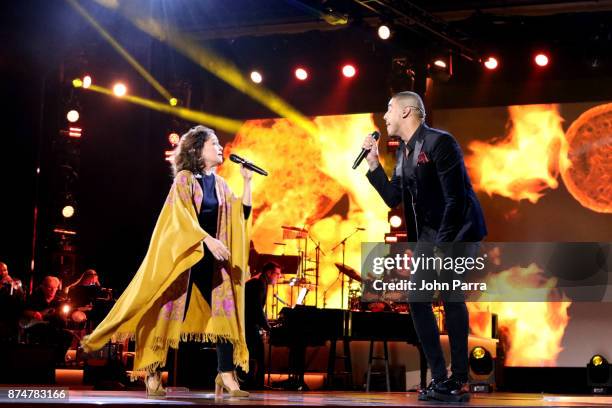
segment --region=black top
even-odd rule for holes
[[[199,180],[203,191],[203,202],[202,200],[199,216],[199,221],[201,226],[206,232],[214,237],[216,236],[217,229],[218,209],[218,205],[219,205],[216,193],[215,182],[215,178],[214,174],[202,174]]]
[[[47,309],[52,308],[56,308],[60,306],[59,301],[55,298],[50,301],[52,302],[47,302],[44,293],[42,289],[38,288],[32,294],[26,303],[25,310],[36,311],[41,312]]]
[[[209,235],[216,237],[217,229],[218,211],[219,203],[217,198],[215,180],[215,175],[211,173],[210,175],[203,174],[196,176],[200,182],[203,192],[203,199],[198,217],[200,225]],[[245,219],[249,218],[252,207],[243,204],[243,208]]]
[[[57,296],[52,299],[51,302],[47,302],[43,290],[38,287],[32,294],[26,303],[24,309],[26,311],[36,311],[43,314],[43,319],[51,323],[54,327],[65,328],[66,323],[62,318],[60,314],[60,309],[61,303]]]
[[[246,282],[245,287],[245,327],[247,331],[262,328],[269,331],[270,327],[264,312],[267,296],[267,281],[263,272],[259,277],[253,278]]]
[[[413,137],[406,145],[403,141],[400,144],[400,154],[404,153],[404,160],[402,161],[402,165],[403,179],[405,183],[409,183],[412,178],[415,170],[414,161],[416,138]],[[406,151],[408,153],[406,156]]]

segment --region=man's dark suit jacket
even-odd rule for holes
[[[256,332],[261,328],[266,330],[270,330],[270,328],[264,309],[267,297],[267,283],[264,278],[261,276],[257,278],[252,278],[245,283],[245,326],[247,331]]]
[[[406,159],[404,155],[405,145],[403,141],[398,150],[396,168],[390,181],[381,166],[367,173],[367,177],[388,206],[393,208],[404,202],[404,213],[408,226],[413,219],[414,228],[408,228],[409,240],[415,242],[418,238],[437,243],[448,242],[479,242],[487,233],[483,213],[466,171],[461,149],[454,137],[443,131],[431,128],[423,124],[417,130],[408,145],[412,153]],[[404,180],[404,172],[401,166],[411,166],[408,179]],[[429,228],[429,232],[425,238],[422,232]]]

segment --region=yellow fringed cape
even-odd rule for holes
[[[191,297],[186,315],[185,310],[190,268],[203,258],[203,240],[208,234],[199,226],[198,215],[203,198],[202,188],[191,172],[184,170],[177,174],[156,224],[147,253],[135,276],[107,316],[90,335],[83,338],[81,343],[85,351],[99,350],[112,338],[118,341],[128,338],[134,338],[136,346],[133,377],[143,371],[150,371],[165,365],[168,347],[177,348],[180,340],[212,341],[229,341],[234,345],[233,363],[248,372],[248,352],[245,339],[244,324],[244,284],[247,278],[247,271],[249,248],[250,222],[245,220],[241,199],[233,195],[226,182],[215,174],[216,189],[219,206],[217,238],[227,246],[231,253],[230,261],[222,263],[216,262],[213,279],[212,306],[205,301],[196,285],[192,285]]]

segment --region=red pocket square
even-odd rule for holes
[[[418,164],[424,164],[429,162],[429,159],[425,152],[420,152],[418,156],[417,163]]]

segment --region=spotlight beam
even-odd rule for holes
[[[135,70],[168,102],[173,96],[124,48],[90,15],[76,0],[65,0],[97,31]]]
[[[125,95],[120,99],[161,112],[166,113],[197,123],[205,124],[224,131],[232,133],[236,133],[242,125],[241,121],[223,117],[199,111],[196,111],[181,107],[174,107],[162,102],[147,99],[132,95]],[[104,88],[93,84],[86,90],[89,90],[110,96],[116,99],[116,97],[111,89]],[[74,87],[83,87],[78,85]]]
[[[117,6],[122,15],[138,28],[153,37],[171,46],[200,66],[246,95],[259,102],[270,110],[291,121],[310,134],[314,135],[318,133],[317,126],[307,117],[288,104],[280,97],[263,87],[252,84],[249,78],[245,77],[233,63],[215,54],[212,50],[200,45],[191,37],[180,33],[167,25],[163,25],[155,19],[139,17],[138,10],[127,9],[132,4],[128,2],[123,2]],[[107,2],[100,0],[95,1],[108,9]]]

